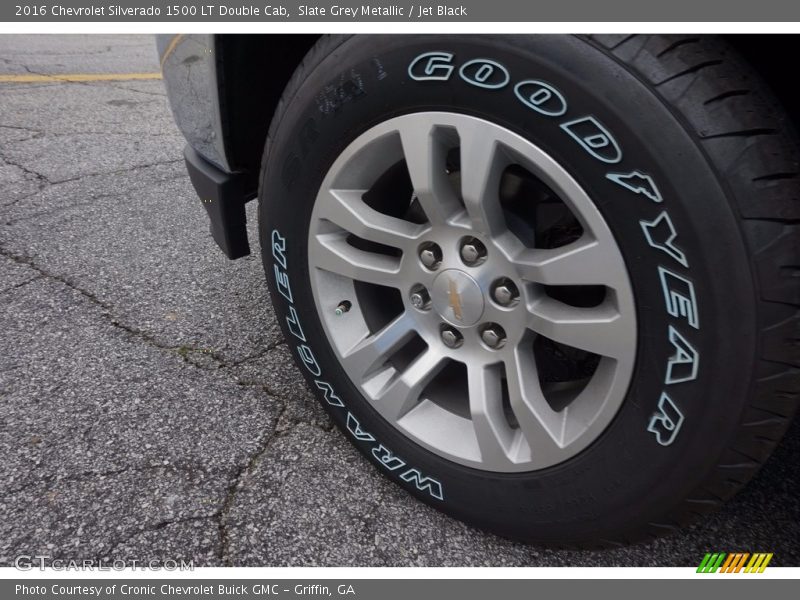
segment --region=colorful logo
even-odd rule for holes
[[[697,569],[697,573],[737,573],[741,572],[746,573],[763,573],[773,556],[773,553],[707,553],[704,557]]]

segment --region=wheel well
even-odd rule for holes
[[[231,168],[244,173],[245,192],[248,198],[253,197],[257,191],[260,163],[271,119],[283,91],[298,64],[320,36],[316,35],[284,34],[264,35],[220,35],[216,37],[217,65],[220,109],[226,154]]]

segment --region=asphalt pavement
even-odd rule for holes
[[[355,451],[317,405],[291,359],[271,311],[257,246],[255,204],[247,206],[253,256],[230,262],[216,248],[182,162],[183,140],[173,124],[161,80],[124,76],[159,72],[154,40],[140,36],[0,36],[0,565],[10,565],[18,555],[44,554],[60,559],[185,559],[198,565],[467,566],[684,566],[697,564],[706,551],[774,551],[773,565],[800,566],[800,421],[755,480],[719,513],[678,534],[646,545],[600,551],[559,551],[523,546],[476,530],[420,504],[384,478]],[[68,82],[29,75],[116,74],[118,78]]]

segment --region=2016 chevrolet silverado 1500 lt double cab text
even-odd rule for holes
[[[786,56],[795,38],[675,36],[461,36],[263,36],[161,36],[157,42],[175,120],[188,140],[185,155],[191,179],[210,218],[213,237],[230,259],[249,254],[244,205],[258,197],[260,248],[274,307],[301,371],[334,421],[377,469],[425,503],[486,530],[525,541],[562,546],[608,545],[658,537],[719,506],[751,478],[781,438],[796,407],[800,382],[800,189],[798,173],[797,94],[775,57]]]

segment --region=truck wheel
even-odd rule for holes
[[[480,528],[514,539],[561,546],[619,544],[664,534],[721,505],[753,476],[788,427],[800,387],[800,285],[798,152],[788,119],[753,71],[720,39],[682,36],[450,36],[331,36],[320,40],[291,79],[271,125],[263,162],[259,207],[261,248],[273,304],[300,368],[337,425],[381,472],[426,503]]]

